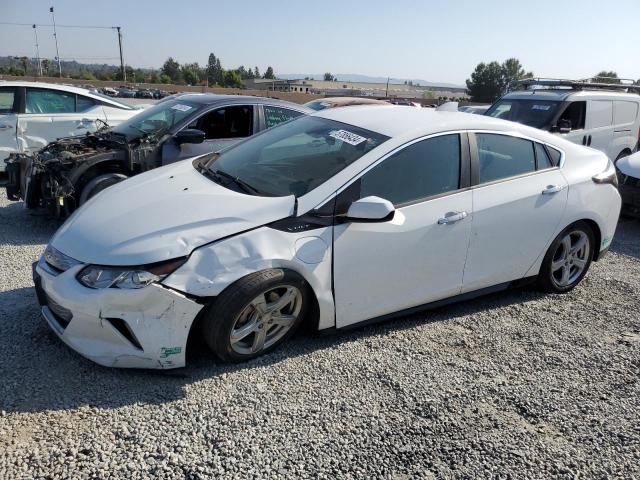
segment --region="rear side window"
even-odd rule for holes
[[[26,100],[25,113],[38,114],[73,113],[75,110],[75,94],[60,91],[43,89],[36,89],[28,88],[26,92]]]
[[[629,124],[634,123],[636,120],[638,112],[638,103],[629,101],[614,101],[614,125]]]
[[[547,150],[548,153],[552,163],[554,166],[558,166],[560,162],[561,156],[561,152],[551,147],[547,146],[546,150]]]
[[[91,98],[80,95],[77,95],[77,99],[76,110],[78,112],[85,112],[91,109],[96,105],[96,101]]]
[[[16,99],[17,101],[16,89],[12,87],[4,87],[0,89],[0,114],[4,114],[13,113],[17,111]]]
[[[588,129],[611,126],[613,119],[613,102],[609,100],[588,100],[587,110],[586,127]]]
[[[270,128],[279,124],[297,117],[303,114],[302,113],[289,109],[280,107],[270,106],[263,106],[264,111],[266,128]]]
[[[553,165],[550,159],[544,146],[538,143],[534,143],[535,153],[537,165],[537,169],[540,170],[552,167]]]
[[[440,136],[420,141],[411,145],[392,155],[364,175],[361,180],[361,198],[374,195],[389,200],[396,206],[413,202],[429,197],[455,190],[459,188],[460,169],[460,140],[458,134]]]
[[[486,183],[535,171],[536,169],[533,142],[523,139],[506,135],[489,134],[479,133],[476,138],[478,154],[480,183]]]

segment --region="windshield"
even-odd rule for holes
[[[131,137],[137,137],[144,135],[163,133],[171,129],[181,121],[195,112],[201,107],[199,104],[175,99],[165,102],[159,103],[149,108],[142,111],[114,128],[113,132]]]
[[[389,137],[357,127],[318,117],[307,116],[301,117],[273,128],[234,146],[213,157],[208,166],[209,171],[229,179],[236,179],[257,194],[269,196],[301,196],[309,192],[364,155],[384,142]]]
[[[309,102],[308,102],[303,105],[313,110],[318,111],[331,107],[331,103],[323,100],[317,100]]]
[[[493,117],[520,123],[537,128],[549,128],[551,121],[561,102],[545,100],[530,99],[504,99],[497,102],[488,109],[485,115]]]

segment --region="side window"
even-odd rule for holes
[[[76,106],[76,112],[85,112],[91,109],[96,105],[96,101],[94,99],[80,95],[77,95]]]
[[[551,161],[554,166],[558,166],[560,162],[561,156],[561,152],[551,147],[546,146],[548,147],[546,149],[550,157]]]
[[[637,117],[638,113],[638,103],[630,101],[614,101],[614,125],[621,125],[634,123]]]
[[[478,154],[480,183],[485,183],[526,173],[535,171],[536,169],[533,145],[531,141],[505,135],[478,133],[476,137]]]
[[[265,105],[263,108],[264,111],[266,128],[270,128],[284,122],[302,115],[302,113],[289,109],[280,107],[270,106]]]
[[[459,189],[460,169],[460,140],[458,134],[451,134],[431,138],[413,144],[394,154],[376,166],[361,178],[361,198],[374,195],[388,200],[397,206],[435,195]]]
[[[26,100],[25,113],[40,114],[71,113],[75,112],[75,95],[61,91],[42,89],[27,88],[26,95]]]
[[[253,106],[233,106],[217,109],[209,112],[190,124],[187,128],[196,128],[202,130],[205,134],[205,139],[217,139],[238,138],[247,137],[252,135],[253,127]]]
[[[576,101],[570,103],[564,111],[560,117],[558,121],[558,126],[561,120],[569,120],[571,123],[571,130],[577,130],[584,129],[585,125],[586,107],[586,101]]]
[[[535,143],[535,152],[537,165],[537,169],[540,170],[553,167],[553,165],[549,157],[545,148],[542,144]]]
[[[587,129],[611,126],[613,119],[613,102],[609,100],[588,100],[587,116],[585,124]]]
[[[17,112],[17,100],[16,89],[12,87],[4,87],[0,89],[0,114],[7,114]]]

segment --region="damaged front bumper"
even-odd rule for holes
[[[43,317],[62,341],[83,356],[101,365],[110,367],[167,369],[185,366],[187,341],[192,323],[203,306],[175,291],[156,284],[140,289],[131,290],[112,288],[94,290],[83,286],[76,280],[76,276],[85,265],[77,265],[63,272],[56,271],[42,259],[33,266],[34,282]]]

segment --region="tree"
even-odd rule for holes
[[[162,73],[166,75],[170,78],[173,83],[181,83],[183,79],[181,70],[180,69],[180,64],[171,57],[169,57],[161,69]]]
[[[238,70],[229,70],[224,73],[224,86],[231,88],[244,88],[244,84],[242,80],[241,76]]]
[[[264,79],[275,79],[275,77],[273,69],[271,66],[268,66],[266,71],[264,75],[263,76]]]
[[[49,69],[51,65],[51,63],[49,59],[43,59],[41,62],[41,63],[45,76],[48,76],[49,72]]]
[[[260,74],[259,70],[257,66],[255,66],[254,71],[254,78],[259,79],[260,77],[261,79]]]
[[[599,83],[620,84],[617,73],[613,71],[601,71],[594,77],[594,81]]]
[[[181,72],[184,79],[187,84],[192,85],[198,85],[202,78],[201,73],[201,69],[197,62],[196,63],[184,64],[181,68]]]
[[[491,103],[500,97],[503,91],[503,72],[501,67],[497,62],[494,61],[488,64],[483,62],[477,65],[475,70],[471,75],[471,79],[466,80],[467,88],[472,101],[476,102]]]
[[[324,74],[324,81],[335,81],[335,77],[329,72],[325,73]]]
[[[486,64],[483,62],[477,65],[475,70],[471,75],[471,79],[466,79],[467,89],[472,101],[477,102],[492,103],[501,96],[512,81],[533,77],[533,73],[525,71],[518,59],[513,58],[509,58],[501,65],[496,61]]]

